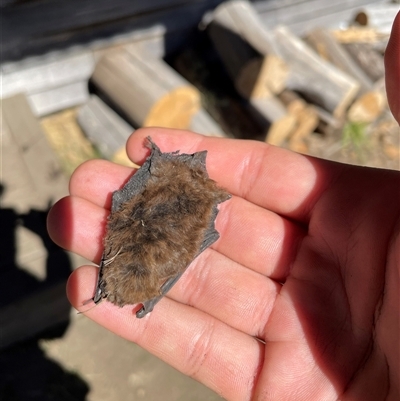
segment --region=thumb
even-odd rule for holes
[[[389,105],[393,115],[400,124],[400,11],[394,21],[390,38],[385,54],[385,71],[386,88]]]

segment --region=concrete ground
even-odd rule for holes
[[[200,384],[176,371],[135,344],[130,343],[99,326],[70,308],[65,295],[65,282],[71,271],[83,262],[81,258],[73,256],[54,246],[46,234],[45,219],[49,204],[67,193],[67,181],[60,171],[57,158],[45,139],[38,123],[30,113],[25,98],[20,96],[3,102],[2,146],[1,159],[1,198],[0,219],[1,223],[0,260],[0,400],[5,401],[73,401],[124,401],[135,400],[170,401],[221,400],[219,396]]]

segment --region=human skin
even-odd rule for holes
[[[149,153],[144,146],[146,136],[151,136],[164,153],[178,150],[187,153],[208,149],[207,166],[210,176],[233,195],[232,199],[220,205],[216,226],[222,237],[194,261],[179,281],[149,315],[142,319],[136,319],[133,306],[118,307],[104,301],[90,310],[83,302],[93,297],[98,271],[96,266],[83,266],[72,273],[67,286],[68,297],[73,306],[101,325],[146,349],[184,373],[203,383],[228,400],[398,400],[400,378],[399,301],[400,258],[400,172],[366,168],[336,163],[298,154],[259,142],[212,138],[172,129],[147,128],[136,131],[128,140],[127,151],[132,161],[141,164]],[[102,254],[102,240],[112,192],[121,187],[132,173],[132,169],[101,160],[86,162],[76,170],[70,181],[70,195],[55,204],[48,216],[48,231],[56,243],[97,263]],[[398,14],[385,57],[388,98],[393,115],[400,122],[400,18]]]

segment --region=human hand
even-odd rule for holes
[[[207,165],[210,176],[234,195],[232,199],[220,205],[216,226],[222,237],[194,261],[182,277],[151,314],[138,320],[129,305],[121,309],[106,301],[84,313],[90,318],[121,336],[140,345],[184,373],[200,381],[229,400],[394,400],[399,398],[399,334],[400,208],[399,195],[400,173],[350,166],[304,156],[257,142],[209,138],[182,131],[149,128],[136,131],[127,144],[128,153],[135,162],[143,162],[148,152],[143,146],[145,137],[150,135],[164,153],[178,149],[186,153],[208,149]],[[112,191],[121,187],[131,174],[131,169],[100,160],[85,163],[71,176],[70,196],[61,200],[53,207],[48,220],[49,232],[58,244],[98,263],[102,252],[102,239]],[[98,270],[92,266],[84,266],[75,271],[68,282],[68,295],[73,307],[84,311],[83,302],[93,296]],[[387,65],[393,114],[399,119],[400,67],[400,21],[397,17],[397,38],[391,41]]]

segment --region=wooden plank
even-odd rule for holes
[[[54,52],[42,57],[38,57],[25,60],[19,62],[3,64],[1,68],[0,78],[2,83],[2,88],[1,97],[8,97],[18,93],[25,93],[29,94],[40,93],[52,88],[56,88],[62,86],[79,81],[87,81],[93,72],[95,65],[95,60],[91,51],[87,50],[70,51],[61,52]]]
[[[112,159],[116,152],[120,151],[122,147],[125,148],[126,141],[135,129],[130,125],[96,96],[92,95],[89,101],[78,110],[77,117],[78,122],[91,142],[95,145],[106,158]]]
[[[166,32],[180,32],[180,37],[176,36],[174,40],[179,39],[181,43],[189,39],[188,31],[195,29],[204,12],[215,7],[223,0],[200,0],[193,2],[182,0],[156,0],[149,2],[141,2],[126,0],[118,0],[111,2],[107,0],[96,1],[90,0],[76,0],[61,3],[48,0],[43,1],[24,3],[18,7],[5,7],[0,18],[2,26],[2,60],[17,60],[32,54],[39,54],[54,49],[66,48],[74,44],[80,44],[107,39],[115,35],[141,30],[146,31],[155,26],[163,26]]]
[[[275,36],[275,43],[278,48],[279,54],[285,61],[290,69],[289,75],[286,88],[299,92],[307,99],[318,105],[323,107],[337,117],[342,116],[346,109],[353,100],[358,92],[359,88],[359,84],[352,78],[321,58],[303,41],[292,33],[285,27],[279,27],[274,30]]]
[[[55,194],[59,195],[67,192],[67,185],[57,159],[49,145],[38,121],[31,111],[28,101],[24,95],[16,95],[2,100],[2,106],[3,116],[19,148],[23,151],[22,158],[31,173],[31,179],[36,191],[44,202],[48,202],[54,198]]]
[[[187,0],[157,0],[147,1],[115,0],[111,2],[108,0],[97,0],[94,2],[91,0],[70,0],[67,2],[55,2],[51,0],[43,0],[32,2],[25,2],[15,7],[7,7],[2,10],[2,15],[1,20],[6,22],[5,27],[6,32],[11,25],[18,27],[19,35],[23,36],[43,34],[43,33],[52,34],[106,22],[137,15],[155,12],[160,10],[182,6],[188,3]]]
[[[60,87],[52,88],[42,92],[31,94],[27,96],[28,100],[33,112],[37,116],[42,117],[55,112],[82,104],[88,100],[89,96],[88,85],[87,81],[78,81]]]
[[[31,207],[45,207],[48,201],[36,193],[36,189],[31,177],[28,167],[24,162],[22,158],[22,153],[15,140],[14,136],[9,127],[3,111],[3,119],[1,128],[2,150],[0,167],[2,180],[1,181],[2,188],[1,199],[1,209],[12,208],[17,213],[27,213]],[[3,108],[3,100],[2,102],[2,110]]]
[[[179,128],[188,128],[192,117],[198,110],[200,106],[200,96],[198,91],[163,61],[143,53],[141,49],[129,47],[128,49],[112,53],[104,57],[97,65],[92,78],[93,82],[138,126],[159,126]]]

